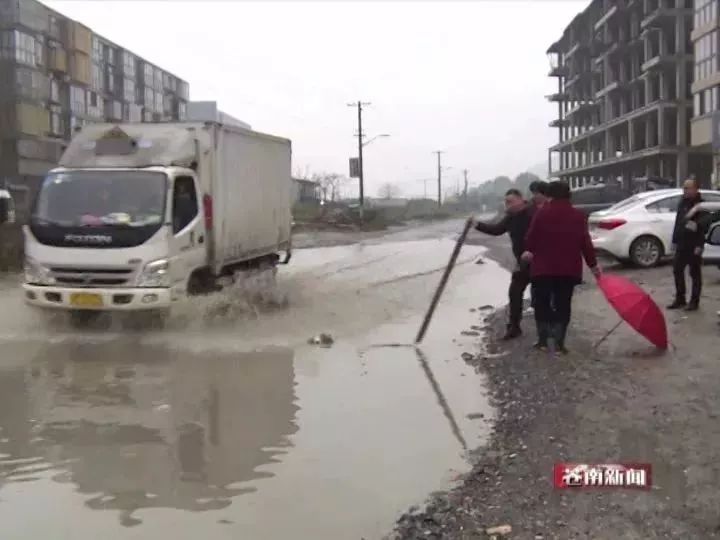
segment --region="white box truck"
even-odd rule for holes
[[[275,267],[284,251],[284,263],[289,262],[291,251],[291,141],[216,122],[149,124],[90,124],[76,134],[61,158],[59,166],[47,175],[37,196],[25,234],[25,276],[23,285],[26,302],[39,308],[65,310],[87,317],[102,311],[136,311],[166,313],[175,302],[186,296],[216,291],[219,278],[240,271],[264,266]]]

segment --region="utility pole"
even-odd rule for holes
[[[357,101],[357,103],[348,104],[349,107],[357,107],[358,125],[358,131],[357,135],[358,139],[358,146],[359,190],[359,206],[360,218],[362,222],[364,212],[364,181],[363,158],[363,139],[364,135],[362,129],[362,115],[363,107],[371,104],[368,102]]]
[[[463,172],[464,179],[464,183],[463,198],[466,204],[467,204],[468,196],[468,172],[470,172],[466,169],[464,169]]]
[[[434,152],[437,156],[437,178],[438,200],[438,207],[442,207],[442,175],[441,156],[445,151],[436,151]]]

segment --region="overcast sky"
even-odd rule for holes
[[[347,172],[347,158],[356,155],[356,113],[345,104],[360,99],[371,102],[364,116],[364,127],[369,137],[383,132],[392,135],[365,148],[366,190],[373,196],[384,181],[401,184],[404,195],[423,194],[422,179],[436,176],[435,150],[444,150],[448,184],[454,184],[462,169],[467,168],[472,185],[502,174],[512,176],[547,159],[547,148],[557,140],[557,130],[547,127],[558,111],[543,96],[557,89],[547,75],[549,66],[545,51],[586,2],[581,0],[516,0],[448,2],[326,1],[322,2],[178,1],[124,1],[48,0],[46,4],[189,82],[191,99],[218,101],[222,110],[251,124],[254,129],[290,138],[293,143],[293,170]]]

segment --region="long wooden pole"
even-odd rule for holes
[[[420,343],[424,337],[434,312],[458,257],[467,235],[472,225],[472,218],[468,218],[465,223],[464,229],[457,241],[447,266],[442,277],[438,287],[436,290],[428,310],[415,340],[416,344]]]

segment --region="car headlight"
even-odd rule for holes
[[[27,284],[38,285],[52,285],[56,283],[55,278],[51,277],[47,269],[36,261],[29,257],[26,257],[24,263],[24,279]]]
[[[170,264],[167,259],[160,259],[147,264],[138,278],[137,286],[142,287],[170,287],[171,283],[169,271]]]

